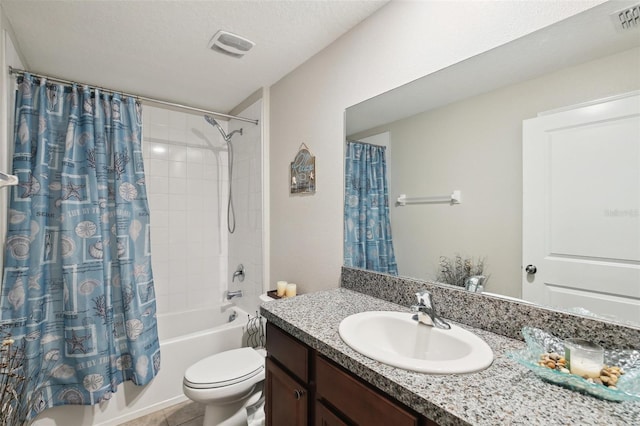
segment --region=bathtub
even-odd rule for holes
[[[195,338],[199,335],[220,334],[220,337],[235,333],[227,330],[236,330],[246,325],[247,321],[247,314],[234,306],[231,305],[225,308],[205,308],[169,314],[158,315],[158,332],[161,345],[166,344],[171,344],[183,340],[187,340]],[[228,321],[235,315],[236,319],[232,321]]]
[[[39,415],[33,425],[38,426],[88,426],[113,426],[187,400],[182,391],[182,381],[185,370],[196,361],[212,354],[242,346],[243,336],[248,318],[247,313],[234,306],[222,308],[205,308],[172,314],[158,315],[158,330],[161,352],[161,370],[151,383],[143,387],[139,387],[127,382],[120,385],[110,401],[102,405],[90,406],[65,406],[48,409]],[[235,316],[232,322],[228,322],[231,316]]]

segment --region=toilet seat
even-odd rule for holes
[[[247,381],[256,376],[261,375],[264,371],[264,357],[252,348],[246,347],[223,352],[210,356],[199,361],[187,369],[185,373],[183,382],[184,386],[194,389],[209,389],[225,387]]]

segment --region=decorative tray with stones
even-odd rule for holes
[[[602,399],[619,402],[626,401],[640,401],[640,350],[605,350],[604,355],[605,366],[617,366],[624,374],[618,375],[614,388],[607,386],[568,372],[565,368],[555,369],[540,365],[542,359],[553,353],[553,357],[563,358],[565,352],[562,340],[542,330],[525,326],[521,331],[527,345],[524,350],[510,352],[506,355],[526,367],[539,377],[549,382]]]

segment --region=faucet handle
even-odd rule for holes
[[[245,272],[243,264],[239,264],[236,270],[233,274],[232,278],[232,282],[234,282],[236,278],[237,277],[238,277],[240,282],[243,282],[245,277]]]
[[[428,308],[432,308],[433,306],[431,293],[430,293],[426,290],[421,290],[415,294],[417,298],[418,304],[424,306]]]

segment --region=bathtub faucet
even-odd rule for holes
[[[226,295],[226,299],[229,300],[230,300],[236,297],[242,297],[243,295],[242,290],[238,290],[234,291],[228,291]]]

